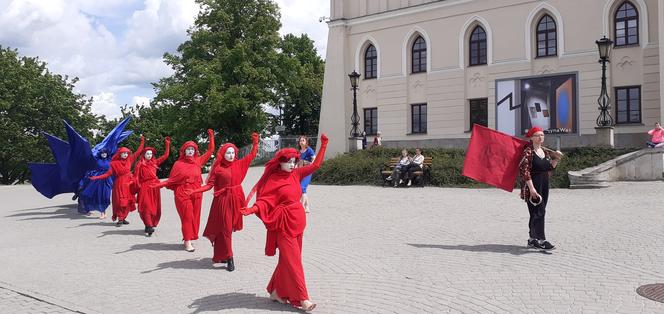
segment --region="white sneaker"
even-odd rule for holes
[[[386,179],[387,181],[391,181],[392,179],[391,175],[390,177],[389,175]]]
[[[412,180],[409,180],[407,184],[407,185],[409,188],[412,184]]]

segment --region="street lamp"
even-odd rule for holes
[[[603,64],[602,65],[601,92],[598,101],[600,113],[596,121],[597,127],[609,127],[614,125],[614,122],[609,111],[610,107],[610,98],[607,92],[606,81],[606,63],[609,62],[609,54],[613,42],[605,36],[601,39],[596,41],[598,47],[600,58],[599,63]]]
[[[360,74],[355,71],[351,72],[353,73],[348,74],[353,92],[353,113],[351,117],[351,124],[352,126],[350,134],[352,138],[358,138],[359,136],[358,125],[359,127],[359,116],[357,112],[357,95],[358,81]]]

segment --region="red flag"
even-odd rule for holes
[[[512,191],[519,171],[518,166],[525,146],[529,142],[480,125],[474,124],[469,145],[466,153],[462,175],[510,192]]]

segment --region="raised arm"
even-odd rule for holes
[[[248,168],[254,158],[256,157],[259,145],[259,137],[258,133],[254,132],[253,134],[252,132],[252,149],[250,153],[246,156],[242,158],[242,159],[238,161],[241,162],[243,166],[243,168]]]
[[[142,152],[144,147],[145,139],[143,135],[141,135],[141,138],[139,146],[135,152],[129,157],[130,159],[130,164],[134,164],[132,163],[139,157]]]
[[[207,130],[209,141],[208,147],[206,152],[198,158],[198,162],[199,166],[202,166],[207,163],[207,162],[210,158],[214,152],[215,147],[214,136],[214,132],[211,128]]]
[[[113,168],[111,167],[109,167],[108,171],[103,174],[96,176],[92,176],[88,178],[91,180],[98,180],[105,179],[113,175]]]
[[[170,145],[171,141],[170,137],[167,136],[165,139],[165,149],[163,155],[156,160],[156,164],[159,165],[169,158],[170,150]]]
[[[321,141],[321,147],[313,163],[309,165],[303,167],[295,168],[294,171],[301,178],[305,177],[311,174],[318,169],[319,169],[323,162],[325,154],[327,144],[329,140],[325,134],[322,134],[320,139]]]

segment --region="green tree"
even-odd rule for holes
[[[179,46],[176,54],[164,54],[165,62],[172,67],[175,72],[172,76],[162,79],[154,85],[157,93],[154,104],[162,108],[167,108],[174,118],[169,126],[175,138],[195,138],[204,134],[207,127],[221,132],[222,140],[229,140],[241,146],[249,142],[251,132],[264,129],[267,121],[267,116],[261,106],[273,101],[276,64],[278,59],[277,49],[279,42],[280,15],[276,4],[268,0],[196,0],[201,6],[201,11],[197,17],[193,27],[188,31],[190,38]]]
[[[52,157],[46,141],[40,132],[47,132],[66,140],[66,132],[61,120],[66,119],[83,135],[89,137],[99,119],[91,113],[91,100],[73,91],[77,79],[52,73],[47,69],[47,64],[36,58],[19,56],[18,51],[0,46],[0,148],[0,184],[24,183],[29,177],[28,162],[34,161],[53,162]]]
[[[298,135],[314,135],[318,133],[318,125],[322,93],[324,68],[324,62],[318,55],[313,41],[305,33],[299,37],[292,34],[286,34],[281,41],[277,76],[276,93],[276,102],[270,104],[277,109],[280,105],[283,109],[283,120],[285,128],[285,134]],[[272,123],[276,123],[277,117],[273,117]]]

